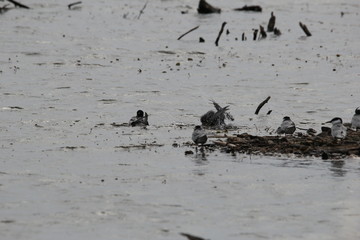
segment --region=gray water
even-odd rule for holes
[[[142,15],[138,16],[146,1],[83,1],[80,9],[67,10],[68,2],[31,0],[22,2],[33,9],[14,9],[0,15],[0,164],[0,239],[185,239],[178,233],[183,232],[211,239],[359,239],[360,235],[360,169],[359,158],[353,157],[335,161],[289,156],[270,157],[238,154],[234,156],[218,151],[189,155],[183,153],[194,148],[184,143],[191,141],[192,126],[200,123],[199,116],[212,108],[209,100],[214,99],[222,105],[229,105],[238,129],[230,133],[247,133],[265,135],[277,128],[283,116],[288,115],[302,128],[313,128],[319,131],[322,123],[338,116],[349,122],[356,107],[360,106],[360,21],[358,0],[340,1],[240,1],[209,2],[223,9],[221,14],[202,16],[196,13],[198,1],[150,0]],[[278,39],[272,36],[260,41],[252,41],[252,29],[267,24],[271,11],[275,13],[278,27],[283,33]],[[150,125],[147,129],[111,126],[111,123],[126,123],[139,108],[148,112]],[[235,12],[230,9],[258,3],[264,8],[262,13]],[[231,34],[222,36],[217,48],[214,43],[223,21]],[[255,108],[268,96],[272,97],[259,116],[254,115]],[[307,25],[314,36],[307,38],[298,25],[299,20]],[[177,41],[181,34],[199,24],[200,28]],[[126,147],[141,144],[152,144],[157,146],[142,148]],[[243,31],[249,40],[240,41]],[[199,37],[203,37],[206,43],[198,43]]]

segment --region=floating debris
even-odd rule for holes
[[[9,2],[13,3],[15,6],[16,7],[27,9],[29,9],[31,8],[23,4],[13,0],[6,0]]]
[[[186,35],[191,32],[199,28],[201,26],[197,26],[193,28],[181,35],[177,40],[179,40]]]
[[[110,124],[111,126],[116,127],[120,127],[129,126],[129,124],[127,123],[121,123],[121,124],[113,122],[113,123]]]
[[[246,41],[247,39],[244,32],[242,34],[242,41]]]
[[[268,23],[267,30],[269,32],[273,32],[274,30],[276,18],[274,14],[272,13],[274,12],[271,12],[271,16]]]
[[[194,153],[194,152],[190,150],[186,150],[188,151],[185,151],[185,155],[193,155]]]
[[[18,106],[10,106],[7,108],[12,109],[21,110],[25,108],[23,108]]]
[[[9,4],[7,4],[1,7],[0,8],[0,14],[4,13],[11,9],[12,8],[8,8]]]
[[[257,115],[263,106],[270,100],[271,96],[268,96],[264,101],[260,103],[255,112],[256,116]],[[270,114],[269,112],[268,114]]]
[[[299,24],[302,29],[308,37],[312,36],[312,35],[308,29],[306,25],[300,22],[299,23]]]
[[[188,238],[188,240],[206,240],[204,238],[200,237],[185,233],[180,233],[180,235],[181,235]]]
[[[224,28],[227,23],[225,22],[223,22],[220,30],[215,42],[215,45],[218,46],[218,43],[223,32]]]
[[[75,2],[68,5],[68,9],[71,10],[73,10],[77,8],[81,8],[79,6],[75,7],[75,6],[80,4],[83,2],[81,1],[77,1],[79,2]],[[76,8],[71,8],[74,7]]]
[[[160,50],[156,52],[164,54],[169,54],[172,55],[177,53],[173,51],[164,50]]]
[[[258,5],[255,5],[249,6],[246,5],[241,8],[237,8],[233,10],[238,11],[249,11],[258,12],[262,12],[262,7]]]
[[[264,39],[268,36],[267,35],[265,31],[263,26],[262,25],[258,26],[260,27],[260,39]]]
[[[116,99],[101,99],[97,101],[102,102],[105,104],[109,104],[113,103],[117,101]]]
[[[334,158],[343,158],[352,155],[360,156],[360,132],[350,131],[346,138],[340,141],[334,139],[327,133],[320,133],[319,135],[315,136],[299,134],[295,136],[287,136],[283,137],[279,136],[255,136],[245,133],[233,136],[224,136],[226,142],[220,139],[213,141],[216,146],[224,148],[226,152],[238,152],[248,154],[260,154],[273,156],[279,154],[293,154],[299,157],[306,157],[308,156]]]
[[[85,149],[85,146],[64,146],[66,147],[61,147],[61,149],[66,150],[70,150],[81,149]]]
[[[219,8],[214,7],[208,3],[204,0],[200,0],[199,3],[198,8],[197,10],[199,14],[206,14],[217,13],[221,13],[221,9]]]
[[[147,1],[143,7],[139,12],[138,18],[136,19],[140,19],[141,15],[143,14],[146,7],[147,7],[148,1]]]
[[[259,30],[258,29],[254,29],[253,35],[253,39],[255,42],[257,38],[257,34]]]
[[[277,28],[275,27],[273,32],[274,32],[275,37],[276,36],[280,36],[281,35],[281,31]]]
[[[130,149],[134,148],[137,149],[141,148],[139,149],[144,149],[148,147],[160,147],[164,146],[164,144],[150,143],[143,143],[145,144],[131,145],[125,145],[115,146],[114,148]]]

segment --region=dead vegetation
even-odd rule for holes
[[[280,136],[255,136],[245,133],[232,136],[217,136],[217,140],[213,141],[216,146],[227,152],[232,153],[237,152],[247,154],[252,154],[269,155],[271,156],[285,154],[290,154],[299,157],[307,157],[311,156],[316,157],[320,157],[324,159],[333,158],[343,158],[351,155],[360,156],[360,132],[351,131],[349,130],[346,139],[342,140],[337,140],[326,134],[322,133],[316,136],[306,135],[300,133],[296,135]]]

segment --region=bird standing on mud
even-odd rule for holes
[[[131,118],[129,122],[129,125],[133,127],[135,126],[139,126],[144,127],[149,125],[148,120],[148,115],[145,111],[145,115],[144,112],[142,110],[138,110],[137,113],[137,115]]]
[[[351,124],[351,128],[356,130],[359,129],[360,129],[360,107],[356,108],[354,116],[352,117]]]
[[[200,119],[203,126],[214,127],[224,127],[226,126],[225,121],[225,119],[230,119],[228,120],[234,121],[234,117],[229,113],[227,111],[229,110],[229,106],[225,106],[223,109],[219,104],[212,100],[211,102],[212,102],[217,111],[216,112],[212,110],[209,111],[202,116],[201,117]]]
[[[346,137],[347,129],[343,124],[343,122],[341,118],[337,117],[325,123],[332,123],[331,132],[332,137],[338,139],[344,139]]]
[[[192,134],[192,139],[196,145],[200,144],[203,145],[205,144],[207,140],[207,136],[204,129],[202,129],[202,127],[198,125],[197,126],[196,125]]]
[[[280,126],[277,130],[276,133],[279,134],[292,134],[294,133],[296,129],[295,124],[290,118],[291,117],[285,116],[283,119],[283,121]]]

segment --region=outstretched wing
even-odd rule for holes
[[[213,104],[217,111],[220,111],[222,108],[220,105],[213,100],[210,100]]]

